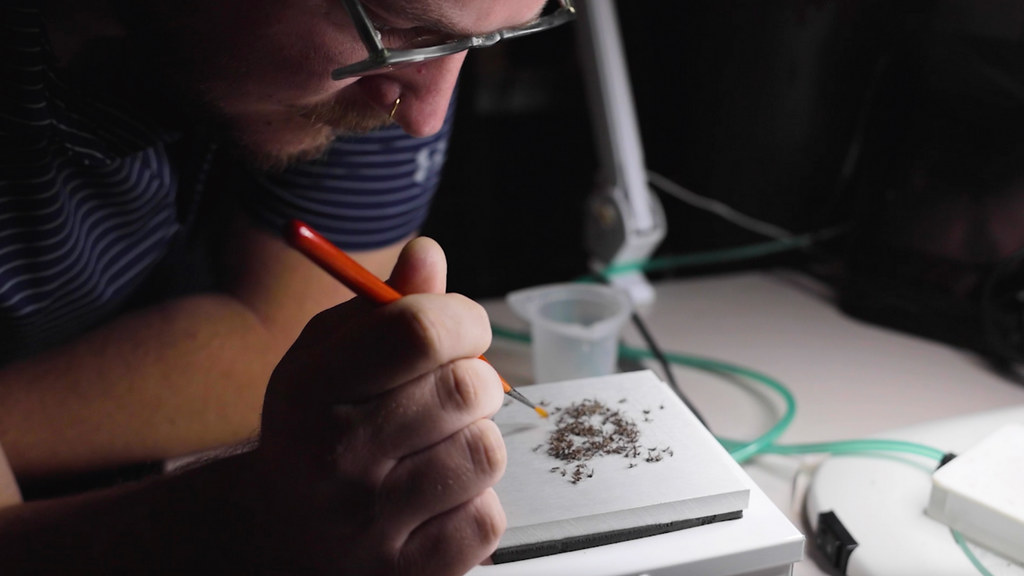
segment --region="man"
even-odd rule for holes
[[[2,229],[0,255],[19,249],[36,256],[10,261],[4,271],[35,263],[0,288],[23,287],[5,295],[10,315],[5,343],[26,349],[0,370],[0,441],[16,477],[43,477],[162,458],[240,442],[261,427],[258,447],[181,474],[64,499],[17,504],[11,476],[1,474],[0,571],[191,572],[195,571],[377,573],[461,573],[490,554],[503,527],[503,514],[491,488],[503,470],[504,454],[499,434],[488,418],[502,402],[498,379],[490,367],[475,359],[490,343],[486,316],[478,306],[456,295],[444,295],[444,260],[437,245],[423,239],[407,244],[390,277],[395,288],[413,295],[380,310],[358,300],[330,309],[351,295],[280,240],[266,207],[246,208],[238,183],[235,170],[207,170],[215,144],[266,169],[334,154],[337,134],[364,132],[394,122],[411,136],[426,137],[442,129],[464,53],[441,51],[435,59],[332,76],[330,71],[366,60],[365,30],[372,27],[387,48],[418,48],[536,22],[544,2],[469,0],[335,2],[324,0],[48,0],[37,3],[4,0],[4,49],[21,81],[4,86],[5,187],[1,216],[18,209],[18,225]],[[222,241],[224,266],[212,267],[218,283],[163,291],[160,283],[191,262],[190,237],[179,243],[178,227],[195,215],[195,229]],[[122,249],[96,303],[29,301],[87,273]],[[52,248],[58,239],[41,219],[66,208],[76,226],[107,220],[64,246],[70,250],[89,239],[96,251],[83,263]],[[380,276],[387,276],[412,229],[404,237],[373,245],[359,257]],[[52,277],[48,265],[57,255],[85,267]],[[253,176],[272,197],[288,174]],[[136,299],[132,289],[111,305],[109,295],[126,285],[157,296]],[[175,171],[192,153],[201,159],[195,171]],[[148,195],[130,195],[109,202],[108,193],[144,188]],[[39,315],[59,305],[76,312],[52,319]],[[181,199],[181,184],[207,194]],[[153,211],[120,211],[134,204],[157,205]],[[180,250],[186,257],[151,259]],[[79,205],[96,201],[96,214]],[[169,214],[180,221],[158,227]]]

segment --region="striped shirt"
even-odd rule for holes
[[[193,254],[179,248],[196,239],[197,222],[201,222],[208,176],[231,160],[217,152],[216,146],[192,131],[168,129],[120,104],[88,96],[62,77],[48,43],[44,23],[30,0],[1,0],[0,5],[0,247],[0,365],[67,341],[137,303],[141,292],[160,284],[160,271],[183,269],[166,265],[174,254]],[[246,184],[226,187],[240,190],[235,202],[259,222],[279,231],[290,218],[301,218],[346,249],[361,250],[390,245],[416,231],[423,222],[440,178],[453,116],[450,112],[442,131],[431,138],[414,139],[393,126],[362,137],[337,139],[323,158],[274,174],[246,174]]]

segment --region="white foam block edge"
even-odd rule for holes
[[[642,463],[631,469],[623,457],[611,456],[589,462],[597,473],[575,486],[551,470],[563,464],[535,448],[545,444],[559,416],[544,420],[514,404],[502,409],[494,419],[504,434],[508,455],[506,474],[496,488],[508,516],[508,526],[499,549],[726,513],[746,509],[750,495],[743,471],[667,385],[648,370],[622,374],[531,386],[521,389],[534,401],[560,407],[585,398],[598,399],[636,420],[646,446],[672,447],[674,455],[654,464]]]
[[[933,473],[931,494],[926,511],[929,516],[958,531],[967,539],[1002,554],[1019,563],[1024,563],[1024,425],[1013,424],[1002,427],[943,466]]]

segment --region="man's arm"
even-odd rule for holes
[[[19,488],[14,475],[10,467],[3,449],[2,445],[0,445],[0,510],[6,507],[13,505],[20,504],[22,500]]]
[[[72,497],[0,506],[0,574],[286,574],[459,576],[494,551],[506,520],[492,488],[504,471],[506,457],[499,430],[491,418],[505,399],[495,370],[478,358],[491,340],[485,310],[463,297],[444,293],[443,256],[435,243],[424,240],[410,243],[396,269],[392,286],[409,296],[382,308],[354,300],[316,315],[274,371],[267,391],[260,442],[254,449],[178,473]]]
[[[209,293],[181,298],[120,317],[73,342],[0,370],[0,440],[16,473],[27,478],[101,468],[176,456],[242,441],[257,432],[265,386],[273,367],[311,316],[352,296],[349,292],[274,235],[241,222],[236,225],[223,259],[234,267],[230,275],[234,280],[226,293]],[[375,273],[387,278],[402,246],[398,245],[354,255]]]

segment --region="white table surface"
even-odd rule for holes
[[[850,318],[837,308],[828,289],[808,278],[788,271],[742,273],[656,283],[657,301],[642,313],[657,341],[667,351],[717,359],[757,370],[783,383],[797,398],[796,418],[779,443],[792,443],[855,439],[893,429],[1024,403],[1024,384],[993,372],[975,354]],[[750,440],[767,430],[782,413],[783,406],[776,394],[761,387],[739,384],[685,367],[674,368],[676,379],[717,436]],[[809,472],[821,456],[762,456],[744,465],[745,470],[779,508],[807,535],[802,503]],[[507,380],[527,393],[532,379],[528,348],[523,344],[497,338],[487,356]],[[521,329],[526,327],[500,299],[483,301],[495,324]],[[816,564],[811,538],[806,547],[808,558],[793,569],[797,576],[828,574]],[[624,334],[629,345],[642,346],[642,341],[631,328]]]

